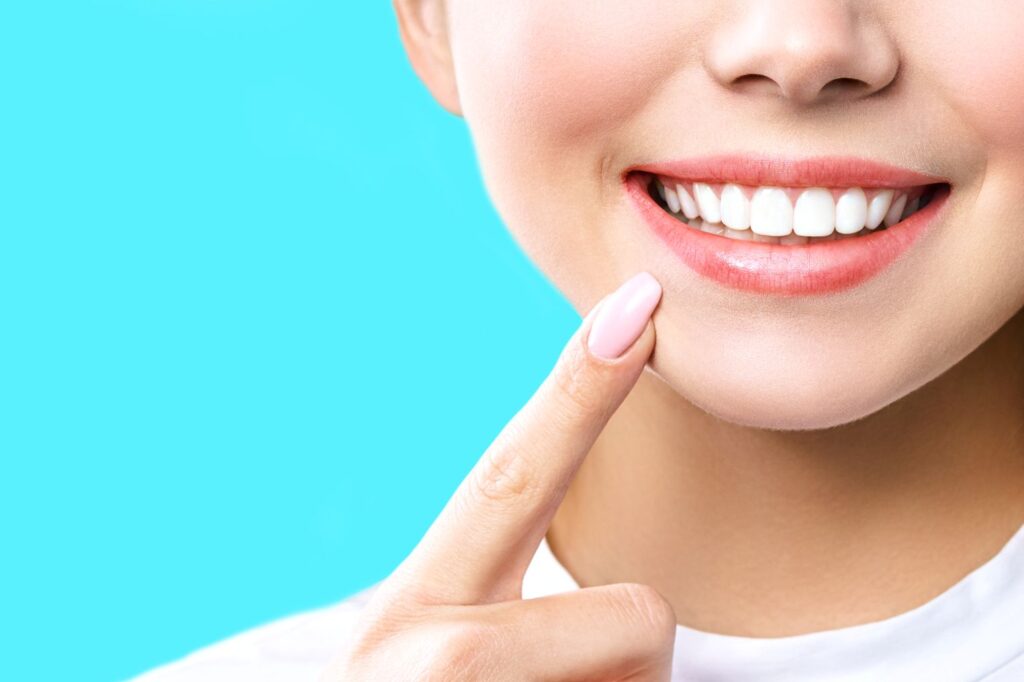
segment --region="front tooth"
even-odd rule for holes
[[[708,185],[703,183],[694,183],[694,190],[700,213],[703,219],[709,222],[716,223],[721,221],[720,203],[712,188]]]
[[[835,221],[835,203],[829,190],[822,188],[812,188],[803,191],[798,198],[795,206],[793,218],[793,230],[798,235],[812,237],[823,237],[833,232]]]
[[[665,200],[669,208],[672,213],[678,213],[681,207],[679,198],[674,190],[669,187],[664,187]]]
[[[734,184],[727,184],[722,191],[721,202],[721,218],[724,225],[735,230],[747,230],[750,226],[750,203],[740,187]]]
[[[888,189],[880,192],[872,198],[869,204],[866,225],[869,229],[874,230],[881,224],[889,209],[894,195],[894,190]]]
[[[756,233],[766,236],[783,236],[793,231],[793,205],[786,193],[783,189],[775,187],[762,187],[755,192],[751,205],[751,229]]]
[[[691,195],[683,185],[679,184],[676,189],[683,212],[687,219],[693,219],[699,217],[699,212],[696,203]]]
[[[885,216],[884,221],[887,227],[895,224],[900,221],[902,213],[907,201],[907,194],[897,194]]]
[[[867,217],[867,202],[865,194],[861,188],[851,188],[844,192],[836,203],[836,214],[835,223],[836,231],[842,234],[854,234],[860,231],[865,225]]]

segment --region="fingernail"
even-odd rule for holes
[[[644,271],[635,275],[625,282],[604,301],[590,329],[587,344],[592,354],[605,359],[613,359],[619,357],[633,344],[643,331],[661,296],[662,290],[660,284],[650,273]]]

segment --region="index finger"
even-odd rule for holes
[[[507,423],[459,487],[401,569],[424,597],[446,603],[475,603],[519,598],[522,576],[578,468],[604,426],[637,381],[654,348],[655,332],[650,318],[661,297],[662,289],[653,275],[643,271],[632,277],[590,311],[564,348],[551,372],[526,404]]]

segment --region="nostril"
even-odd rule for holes
[[[831,87],[853,87],[858,88],[869,87],[868,83],[858,79],[844,77],[834,79],[825,85],[826,88]]]
[[[752,82],[762,82],[760,81],[774,82],[766,76],[759,74],[754,74],[745,74],[738,77],[733,80],[733,85],[743,85]]]
[[[780,82],[767,75],[756,73],[747,73],[733,79],[730,83],[731,89],[742,94],[753,95],[780,95],[784,97],[805,102],[817,101],[821,103],[838,100],[855,99],[870,94],[875,88],[865,80],[849,77],[839,77],[829,80],[822,86],[815,85],[812,78],[796,78]]]
[[[821,95],[833,97],[844,94],[851,94],[855,95],[866,94],[872,87],[870,84],[862,80],[853,78],[841,77],[832,80],[825,84],[820,93]]]
[[[735,87],[746,88],[751,86],[758,87],[765,85],[776,87],[775,81],[765,75],[753,73],[747,73],[733,79],[732,84]]]

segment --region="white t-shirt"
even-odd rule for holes
[[[947,590],[922,606],[887,619],[859,625],[780,638],[755,638],[713,634],[678,625],[675,643],[673,681],[784,682],[891,681],[1024,682],[1024,525],[998,554]],[[207,681],[292,682],[317,679],[375,588],[371,587],[334,605],[289,617],[239,634],[137,678],[138,682],[203,682]],[[525,599],[575,589],[579,587],[543,541],[523,578]]]

